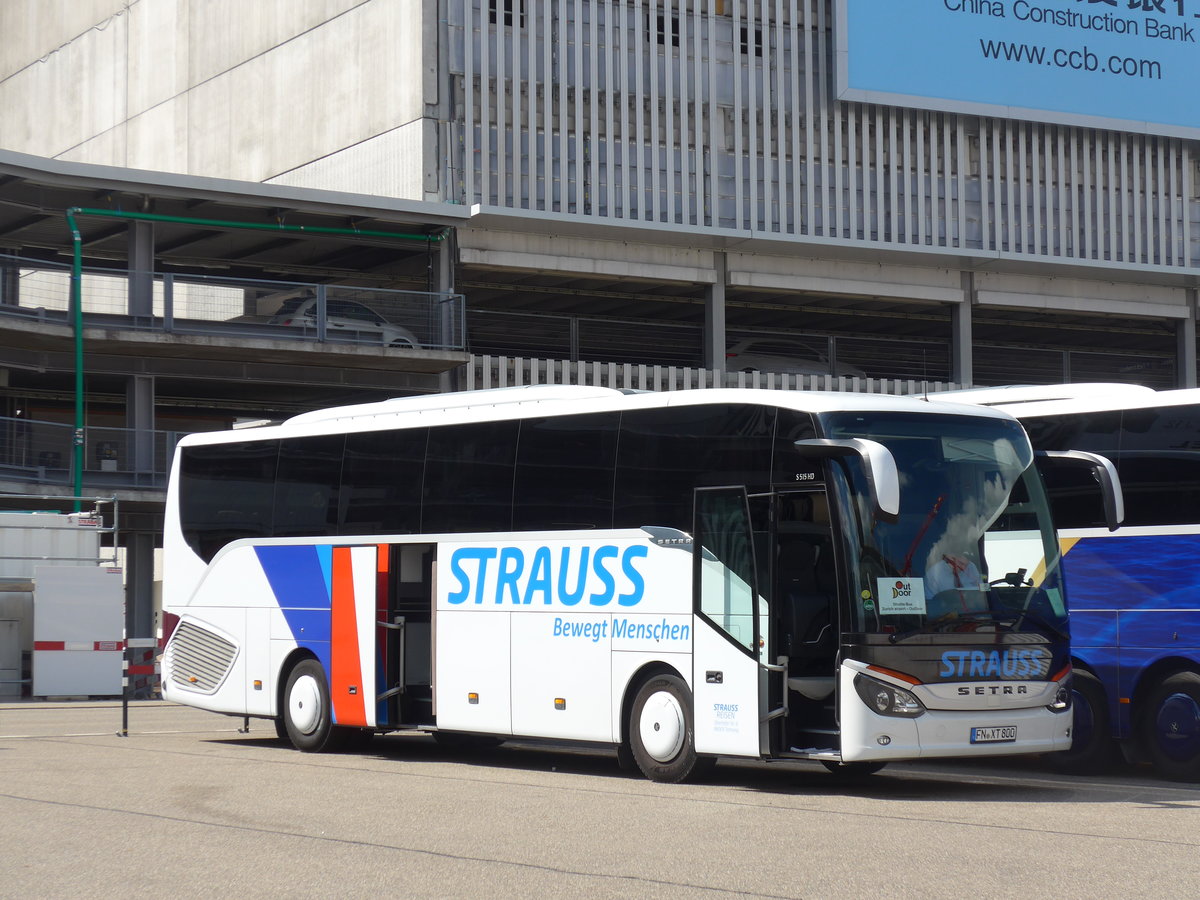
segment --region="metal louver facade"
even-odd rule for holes
[[[1141,267],[1177,272],[1200,267],[1200,206],[1194,141],[835,100],[833,10],[830,0],[469,0],[449,3],[452,95],[449,201],[573,216],[827,244],[928,250],[1078,264],[1095,269]]]

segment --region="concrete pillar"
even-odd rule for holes
[[[135,473],[135,478],[139,484],[153,485],[155,455],[154,438],[154,424],[155,385],[153,376],[130,376],[126,386],[126,427],[129,431],[127,467]]]
[[[1199,291],[1190,288],[1187,292],[1188,306],[1188,316],[1178,321],[1176,327],[1177,338],[1176,385],[1180,389],[1197,387],[1197,336],[1196,325],[1198,297]]]
[[[157,638],[154,590],[154,565],[155,537],[152,532],[136,531],[121,534],[126,548],[126,607],[125,626],[127,638]]]
[[[445,349],[459,350],[467,347],[465,297],[451,297],[455,292],[455,262],[457,254],[456,231],[450,228],[445,239],[432,245],[435,258],[432,267],[431,290],[437,292],[436,334],[430,336],[438,346]],[[464,374],[460,367],[441,374],[440,383],[440,392],[452,392],[461,389]]]
[[[704,367],[724,373],[727,347],[726,332],[726,299],[727,259],[724,252],[715,252],[714,259],[715,280],[713,284],[707,288],[705,299],[704,354]]]
[[[972,313],[975,296],[974,275],[970,272],[962,272],[961,277],[963,300],[952,307],[951,362],[951,380],[963,387],[973,386],[973,350]]]
[[[459,349],[467,344],[463,332],[465,311],[461,306],[465,301],[460,298],[451,299],[445,295],[455,294],[455,266],[456,244],[454,231],[450,230],[445,239],[432,245],[435,256],[432,267],[431,290],[438,294],[438,334],[433,336],[440,347],[447,349]]]
[[[19,306],[19,267],[13,258],[0,255],[0,305]]]
[[[129,281],[128,304],[128,314],[137,317],[153,317],[154,257],[154,231],[152,222],[132,221],[129,226],[128,255],[128,275]]]

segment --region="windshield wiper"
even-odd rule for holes
[[[1024,608],[1016,614],[1015,621],[1010,630],[1019,631],[1022,621],[1027,619],[1043,629],[1059,640],[1064,641],[1069,641],[1069,633],[1043,616]]]
[[[988,622],[1008,632],[1021,632],[1021,622],[1026,620],[1059,641],[1069,641],[1068,632],[1043,616],[1028,610],[1021,611],[1009,611],[1011,615],[1003,617],[990,612],[949,614],[905,632],[889,634],[889,641],[894,644],[899,643],[920,634],[941,633],[953,630],[952,626],[965,622]]]
[[[889,641],[894,644],[898,643],[920,634],[937,633],[943,630],[942,626],[948,625],[952,622],[956,622],[975,614],[965,614],[961,615],[949,613],[902,633],[894,633],[889,636]]]
[[[1012,630],[1012,626],[1007,626],[991,612],[965,612],[963,613],[949,613],[908,631],[889,635],[889,641],[894,644],[906,640],[919,634],[938,633],[952,630],[949,626],[965,622],[985,622]]]

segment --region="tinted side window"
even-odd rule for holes
[[[274,520],[273,535],[278,536],[319,536],[335,534],[337,530],[338,496],[345,439],[343,435],[283,439],[280,443],[274,506]]]
[[[620,435],[614,515],[614,527],[635,527],[652,524],[692,531],[692,489],[701,486],[745,485],[751,490],[769,487],[774,427],[774,409],[748,404],[714,405],[685,406],[627,412],[623,415]]]
[[[429,439],[425,471],[421,531],[425,533],[485,531],[506,531],[511,529],[514,470],[518,422],[506,421],[449,426],[431,429]]]
[[[271,536],[272,516],[278,441],[258,441],[189,447],[182,451],[179,492],[180,521],[185,540],[206,562],[211,560],[220,548],[237,539]]]
[[[777,412],[777,421],[772,470],[772,482],[778,485],[814,483],[823,481],[824,473],[820,460],[800,455],[794,445],[795,441],[815,438],[816,432],[812,414],[780,407]]]
[[[1100,412],[1041,418],[1030,418],[1021,420],[1035,449],[1068,449],[1087,450],[1108,455],[1121,447],[1122,413],[1118,411]]]
[[[342,534],[401,534],[418,533],[421,529],[421,495],[428,428],[359,433],[347,435],[340,497]]]
[[[1030,419],[1024,423],[1036,449],[1076,449],[1093,451],[1107,456],[1118,469],[1124,494],[1127,525],[1159,525],[1190,524],[1200,521],[1200,408],[1183,406],[1083,414],[1054,418]],[[1046,478],[1057,527],[1098,527],[1105,524],[1095,484],[1086,474],[1048,472]]]
[[[518,530],[546,530],[611,527],[614,471],[620,413],[614,412],[525,420],[520,427],[513,506],[513,529]]]

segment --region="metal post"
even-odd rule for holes
[[[170,274],[163,274],[163,281],[164,294],[163,327],[164,332],[169,333],[173,331],[174,321],[173,296],[174,276]]]
[[[316,322],[318,342],[325,342],[327,335],[327,293],[325,284],[318,284],[316,287],[317,303],[317,318]]]
[[[130,641],[126,638],[123,654],[122,669],[122,721],[121,728],[117,733],[117,737],[128,737],[128,702],[130,690]]]

